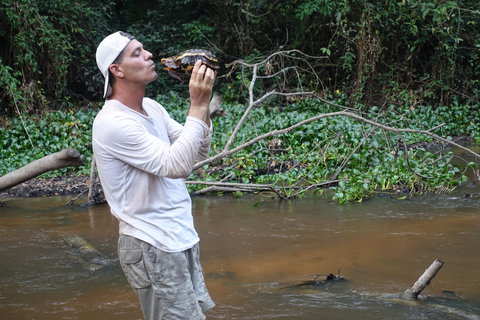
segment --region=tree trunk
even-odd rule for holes
[[[4,176],[0,177],[0,191],[8,189],[14,186],[36,177],[46,172],[53,170],[71,166],[79,166],[83,164],[83,156],[80,155],[79,151],[73,148],[68,148],[61,151],[54,153],[32,162]]]
[[[430,266],[415,283],[412,287],[408,289],[403,293],[402,298],[407,299],[417,299],[422,290],[429,285],[431,281],[435,276],[439,270],[440,270],[444,263],[443,261],[436,259]]]

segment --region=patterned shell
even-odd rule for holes
[[[190,74],[196,61],[201,59],[202,63],[215,70],[218,70],[220,67],[218,59],[214,54],[209,51],[202,49],[191,49],[179,53],[173,56],[161,59],[161,63],[165,65],[164,69],[168,71],[172,76],[180,80],[183,80],[183,74]]]

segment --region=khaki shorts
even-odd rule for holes
[[[127,235],[120,235],[118,245],[118,253],[121,265],[129,283],[137,292],[145,319],[150,320],[170,319],[175,320],[201,320],[205,319],[204,311],[211,309],[215,305],[208,292],[205,283],[202,269],[199,259],[199,248],[198,244],[190,249],[176,253],[167,253],[143,241]]]

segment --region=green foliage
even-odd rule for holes
[[[3,64],[0,56],[0,88],[4,88],[4,98],[8,100],[12,105],[18,108],[26,103],[26,99],[22,93],[20,89],[20,82],[18,79],[19,75],[10,67]],[[6,104],[3,109],[0,113],[6,112],[7,115],[8,111]]]
[[[322,16],[330,16],[334,12],[335,8],[335,2],[330,1],[326,0],[309,0],[307,1],[303,1],[298,7],[295,13],[298,19],[303,20],[307,17],[311,16],[315,14],[318,14]]]
[[[77,168],[68,168],[56,170],[45,174],[46,177],[60,175],[68,173],[83,174],[88,174],[91,158],[91,127],[97,111],[89,110],[80,110],[76,111],[54,111],[40,116],[26,117],[23,122],[20,118],[14,118],[9,125],[0,128],[0,162],[2,165],[0,168],[0,175],[3,175],[21,167],[35,160],[70,147],[75,148],[84,156],[85,162],[84,166]]]
[[[80,1],[48,0],[44,1],[22,0],[5,0],[0,6],[0,26],[2,31],[0,37],[7,50],[1,52],[0,68],[3,72],[1,81],[8,85],[0,87],[0,99],[4,107],[1,114],[11,116],[19,112],[13,108],[13,104],[18,101],[17,108],[22,112],[34,113],[56,108],[66,105],[73,92],[89,97],[93,87],[98,85],[99,77],[92,79],[92,71],[95,65],[92,55],[93,42],[98,38],[98,33],[104,34],[102,29],[104,17],[101,13],[103,6],[93,8],[89,6],[88,1]],[[92,21],[99,22],[94,27]]]
[[[270,79],[256,83],[253,94],[257,97],[275,87],[290,91],[320,91],[392,125],[425,129],[442,124],[434,133],[448,137],[467,135],[480,141],[478,97],[480,93],[480,22],[477,0],[438,1],[414,0],[371,2],[356,0],[326,1],[322,0],[269,1],[180,0],[176,2],[161,0],[136,1],[114,0],[103,2],[87,0],[5,0],[0,6],[0,117],[12,119],[10,128],[1,128],[3,172],[8,172],[42,155],[74,145],[89,157],[88,120],[73,120],[81,117],[84,112],[91,121],[94,112],[87,111],[69,112],[94,100],[101,100],[103,79],[97,69],[94,57],[96,46],[105,35],[118,30],[132,33],[152,52],[156,61],[185,49],[197,47],[213,50],[224,64],[239,59],[255,63],[273,51],[296,49],[308,55],[326,57],[303,66],[306,73],[286,73],[280,83]],[[341,202],[363,199],[376,192],[406,190],[413,192],[453,186],[459,181],[457,172],[448,162],[450,155],[399,149],[399,140],[411,144],[427,140],[427,136],[387,134],[347,118],[329,118],[309,125],[290,133],[254,145],[231,157],[210,165],[194,174],[205,180],[229,179],[240,182],[273,183],[283,187],[285,194],[295,195],[298,185],[325,181],[334,178],[343,180],[336,189],[335,198]],[[318,113],[335,110],[314,100],[287,101],[270,99],[265,106],[255,109],[250,120],[237,138],[237,144],[274,128],[283,128]],[[223,97],[228,116],[215,119],[216,133],[212,147],[214,151],[220,151],[243,111],[252,70],[224,69],[220,71],[216,89]],[[147,95],[156,97],[182,122],[188,105],[187,83],[180,83],[159,68],[159,79],[148,87]],[[292,61],[282,60],[274,62],[287,68]],[[258,71],[266,76],[268,65]]]
[[[189,39],[189,44],[194,43],[203,43],[209,36],[215,32],[215,29],[212,27],[204,24],[200,21],[194,21],[192,22],[186,23],[182,25],[183,31],[183,35],[184,34],[186,39]]]
[[[408,92],[415,101],[424,100],[430,104],[449,103],[458,92],[474,98],[475,82],[479,80],[479,39],[475,36],[480,30],[477,1],[445,1],[419,0],[368,2],[355,0],[329,1],[308,0],[279,2],[251,0],[238,3],[228,3],[213,1],[215,11],[230,11],[222,22],[221,39],[229,38],[229,42],[223,42],[221,46],[228,53],[244,57],[257,50],[265,54],[279,47],[283,49],[298,49],[310,55],[327,54],[332,67],[319,66],[314,69],[320,76],[322,83],[330,89],[340,88],[354,98],[370,104],[388,103],[405,104],[391,89]]]
[[[411,145],[429,140],[425,135],[413,134],[398,135],[380,130],[373,130],[371,126],[350,118],[334,117],[311,123],[295,131],[259,142],[239,152],[232,156],[208,165],[193,174],[191,178],[207,181],[226,181],[244,183],[274,184],[282,189],[285,196],[302,196],[297,187],[338,179],[342,180],[335,189],[334,197],[338,202],[359,201],[379,193],[408,194],[449,190],[463,181],[458,169],[450,163],[451,154],[434,152],[418,148],[405,152],[402,141]],[[425,130],[444,123],[453,123],[440,129],[444,136],[473,135],[479,130],[477,118],[479,113],[472,113],[478,106],[466,106],[458,104],[453,107],[433,109],[421,106],[414,110],[404,108],[372,109],[369,117],[374,118],[379,122],[398,127],[413,128]],[[281,129],[318,114],[337,111],[334,107],[323,104],[316,100],[305,99],[289,105],[277,112],[266,106],[254,110],[249,121],[240,132],[232,148],[259,135],[274,129]],[[243,105],[225,104],[225,108],[228,116],[214,119],[215,132],[212,147],[213,154],[221,151],[245,109]],[[166,108],[182,121],[187,103],[169,97],[160,98]],[[200,186],[192,186],[190,190],[197,190]],[[455,121],[461,118],[469,120]],[[176,108],[181,110],[178,114]]]
[[[199,47],[214,51],[224,64],[236,59],[265,56],[275,50],[297,49],[311,56],[327,56],[327,60],[309,65],[310,71],[302,82],[314,90],[321,84],[321,91],[332,92],[339,89],[353,102],[359,102],[366,106],[376,104],[414,104],[424,100],[430,105],[449,105],[456,97],[462,104],[477,100],[480,69],[480,53],[478,0],[441,1],[419,0],[368,2],[357,0],[326,1],[322,0],[273,1],[258,0],[234,1],[206,0],[182,0],[175,2],[160,0],[137,1],[113,0],[106,2],[86,0],[4,0],[0,6],[0,40],[4,45],[0,51],[0,99],[2,115],[10,117],[17,113],[16,108],[29,113],[68,108],[82,100],[100,100],[103,79],[97,69],[94,57],[96,46],[105,35],[117,30],[127,31],[135,35],[154,56],[156,60],[188,48]],[[227,100],[243,99],[245,77],[237,71],[223,78],[219,87],[228,91]],[[186,88],[164,72],[159,72],[160,78],[149,87],[149,95],[156,96],[171,90],[184,93]],[[288,87],[292,81],[287,77],[284,82]],[[222,69],[221,76],[231,70]]]
[[[404,150],[403,141],[410,145],[426,141],[428,137],[417,134],[397,134],[380,130],[348,117],[329,117],[306,125],[286,134],[275,136],[252,145],[231,156],[209,164],[194,172],[190,178],[205,181],[223,181],[247,183],[273,184],[282,190],[285,197],[302,196],[303,192],[299,187],[339,179],[340,183],[334,187],[334,198],[339,202],[360,201],[379,193],[407,195],[425,192],[449,190],[462,182],[463,176],[450,162],[452,154],[419,148]],[[48,176],[74,172],[88,175],[91,156],[91,126],[97,110],[80,110],[78,111],[57,111],[38,116],[26,116],[23,121],[15,117],[8,126],[0,128],[0,160],[3,165],[0,174],[5,174],[43,156],[70,147],[77,148],[85,157],[85,166],[77,169],[64,169],[49,173]],[[444,136],[470,135],[475,137],[479,132],[478,105],[473,106],[457,104],[452,107],[437,108],[417,107],[416,109],[391,107],[386,109],[372,108],[366,117],[375,119],[379,122],[397,127],[428,129],[444,123],[450,124],[437,129]],[[336,108],[313,99],[301,99],[280,109],[267,106],[256,108],[238,136],[232,148],[257,136],[275,129],[285,128],[317,114],[337,111]],[[228,116],[214,118],[214,132],[212,146],[213,155],[221,151],[245,109],[243,105],[227,103],[223,105]],[[189,101],[172,92],[156,98],[168,111],[172,117],[181,123],[185,121]],[[192,192],[201,186],[190,186]]]
[[[443,137],[467,136],[475,138],[480,136],[480,108],[479,104],[461,104],[455,101],[450,106],[439,106],[435,108],[419,105],[414,108],[406,107],[400,107],[390,106],[384,113],[386,119],[402,118],[405,127],[416,129],[425,129],[440,126],[434,133]],[[432,141],[428,136],[409,135],[405,137],[407,143],[414,143],[420,141]],[[379,110],[373,107],[371,112],[376,112]]]

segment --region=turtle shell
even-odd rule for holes
[[[215,70],[218,70],[220,67],[218,59],[214,54],[209,51],[202,49],[191,49],[179,53],[173,56],[161,59],[161,63],[165,65],[165,69],[173,76],[178,79],[182,80],[182,74],[190,74],[193,68],[196,61],[201,59],[202,63]]]

